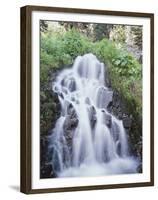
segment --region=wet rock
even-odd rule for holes
[[[76,90],[76,83],[74,79],[75,78],[73,78],[69,80],[68,87],[69,91],[72,92]]]
[[[67,145],[67,146],[69,150],[69,152],[70,156],[69,154],[70,160],[72,157],[72,141],[75,130],[78,125],[78,121],[79,123],[76,112],[71,103],[68,107],[67,114],[63,125],[64,135]]]
[[[61,92],[57,94],[62,98],[63,100],[64,98],[64,97],[62,93]]]
[[[96,110],[94,106],[90,106],[89,108],[89,112],[91,115],[95,115],[96,114]]]
[[[67,113],[70,117],[72,119],[73,118],[77,118],[77,115],[75,110],[72,104],[69,104],[67,107]]]
[[[64,126],[64,131],[71,130],[77,127],[78,123],[78,119],[77,118],[73,118],[69,115],[67,115],[65,120],[64,124],[63,128]]]
[[[111,132],[116,143],[119,139],[119,129],[118,124],[114,121],[113,120],[111,128]]]
[[[120,110],[119,112],[119,109],[117,109],[118,113],[118,117],[117,115],[118,119],[122,120],[123,118],[123,114]]]
[[[64,134],[65,137],[68,142],[70,143],[70,139],[71,141],[73,137],[73,131],[69,130],[66,130]]]
[[[88,114],[90,122],[92,128],[94,128],[95,125],[97,121],[96,112],[95,107],[94,106],[90,106],[88,109]]]
[[[113,92],[112,100],[108,105],[107,107],[108,111],[116,116],[117,116],[117,118],[121,119],[123,118],[123,114],[126,114],[127,110],[127,106],[124,100],[123,100],[121,95],[118,95],[120,94],[116,91]]]
[[[74,78],[69,78],[65,77],[61,82],[62,86],[64,86],[71,92],[75,91],[76,89],[76,83]]]
[[[53,174],[53,168],[51,164],[46,164],[43,166],[42,167],[40,171],[40,178],[52,178],[56,177],[55,174],[54,172]]]
[[[142,161],[137,168],[137,172],[140,173],[142,173]]]
[[[105,113],[104,109],[103,111],[102,109],[103,114],[104,122],[109,128],[111,128],[112,122],[112,118],[110,114]]]
[[[49,140],[47,136],[41,136],[40,139],[40,145],[42,149],[48,148],[47,147],[49,143]]]
[[[97,119],[96,115],[93,115],[90,122],[91,122],[91,126],[93,129],[97,121]]]
[[[117,141],[117,146],[116,150],[119,156],[120,155],[121,157],[121,145],[120,141]]]
[[[129,117],[127,117],[123,119],[123,124],[124,128],[130,129],[129,128],[131,127],[132,121]]]
[[[111,115],[106,114],[105,118],[105,122],[108,127],[111,128],[112,120],[110,119],[112,119]]]
[[[61,168],[60,161],[61,163],[59,156],[58,149],[56,148],[53,149],[52,159],[53,161],[52,166],[53,170],[52,170],[54,173],[55,174],[61,170]]]
[[[48,178],[55,177],[55,176],[52,165],[48,163],[50,163],[52,159],[52,149],[49,149],[50,136],[41,136],[40,139],[40,169],[41,167],[40,172],[40,177],[43,178]]]
[[[67,114],[66,118],[64,122],[64,126],[62,127],[64,127],[64,131],[72,130],[72,129],[76,128],[78,124],[78,120],[76,112],[73,106],[71,105],[73,104],[69,104],[67,107]]]
[[[107,106],[108,111],[111,112],[112,110],[113,102],[111,100]]]
[[[110,90],[104,87],[102,87],[98,90],[97,99],[97,106],[100,108],[107,108],[107,106],[108,106],[111,101],[112,103],[113,95],[113,91]]]

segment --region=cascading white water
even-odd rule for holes
[[[58,177],[87,176],[94,176],[125,173],[137,173],[138,162],[129,154],[127,136],[121,120],[119,120],[107,111],[107,106],[112,98],[112,91],[106,87],[104,78],[105,72],[105,66],[92,54],[86,54],[83,56],[78,56],[75,61],[73,67],[69,69],[65,69],[58,75],[56,80],[53,84],[53,91],[57,93],[61,106],[61,116],[57,121],[54,130],[52,131],[51,148],[53,147],[52,160],[53,169],[56,171]],[[70,104],[75,112],[77,120],[76,126],[71,131],[72,141],[71,145],[67,142],[64,130],[64,124],[70,111]]]

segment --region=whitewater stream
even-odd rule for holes
[[[58,177],[71,177],[94,176],[101,176],[117,174],[136,173],[139,164],[136,158],[135,158],[130,154],[128,141],[125,129],[124,129],[122,121],[118,119],[107,111],[107,106],[112,99],[113,91],[105,85],[106,74],[105,67],[93,54],[86,54],[83,56],[78,56],[71,68],[62,70],[58,75],[55,82],[53,82],[53,91],[57,93],[61,108],[61,113],[52,132],[51,141],[49,147],[51,150],[53,147],[52,158],[52,166]],[[69,135],[69,140],[67,139],[68,135],[65,132],[65,126],[69,126],[69,119],[76,121],[75,122],[70,129],[68,133]]]

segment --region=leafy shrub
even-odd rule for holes
[[[130,55],[125,52],[121,52],[121,53],[112,59],[112,63],[114,67],[114,70],[118,71],[118,73],[122,76],[134,77],[134,79],[139,79],[141,76],[141,67],[139,63]]]
[[[113,43],[107,39],[104,39],[100,41],[95,43],[93,50],[97,57],[101,60],[106,63],[107,61],[111,62],[111,60],[117,56],[118,52],[118,51],[115,46],[114,43]]]
[[[62,40],[63,44],[63,48],[65,49],[65,53],[71,56],[73,59],[79,55],[82,55],[88,52],[90,52],[91,48],[91,44],[87,37],[82,35],[74,29],[73,29],[69,31],[65,33],[65,34]]]

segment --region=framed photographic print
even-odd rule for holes
[[[70,191],[146,186],[154,186],[154,15],[150,13],[144,13],[64,8],[32,6],[21,7],[21,192],[28,193],[36,193]]]

